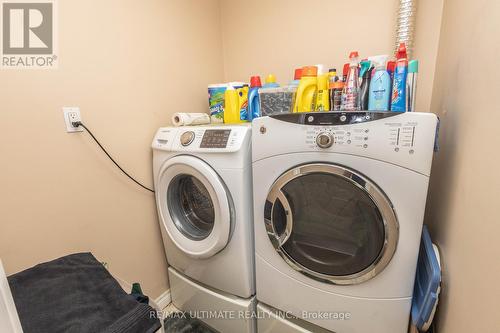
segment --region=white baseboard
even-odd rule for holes
[[[170,290],[168,290],[164,292],[159,296],[154,301],[157,306],[159,310],[164,310],[171,302],[171,297]]]

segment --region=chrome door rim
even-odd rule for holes
[[[167,234],[169,238],[180,251],[193,258],[199,259],[203,259],[211,257],[224,249],[230,241],[233,227],[234,215],[233,201],[223,181],[212,167],[202,160],[194,156],[180,155],[167,160],[162,166],[159,173],[158,186],[156,190],[156,198],[159,217],[162,228]],[[172,180],[179,174],[184,174],[192,176],[201,181],[207,189],[214,203],[215,215],[215,221],[213,229],[206,238],[199,240],[194,240],[188,237],[177,227],[175,222],[172,217],[167,198],[168,188]]]
[[[271,220],[265,218],[265,226],[269,239],[280,256],[295,270],[313,279],[323,282],[342,285],[347,285],[358,284],[374,277],[384,270],[392,258],[396,250],[399,238],[399,223],[393,205],[384,193],[379,188],[363,175],[339,165],[322,163],[315,163],[298,166],[287,171],[278,178],[271,187],[267,199],[272,205],[271,212]],[[316,272],[305,267],[295,260],[282,248],[292,233],[293,223],[293,217],[290,209],[286,217],[287,223],[284,234],[287,235],[278,235],[275,229],[272,221],[273,213],[277,198],[289,209],[290,205],[285,195],[282,191],[282,188],[291,181],[297,178],[312,173],[319,173],[336,175],[342,177],[365,192],[371,199],[379,210],[383,219],[385,238],[383,247],[373,263],[361,271],[353,274],[340,276],[332,276]]]

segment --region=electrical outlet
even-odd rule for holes
[[[77,132],[82,132],[84,128],[80,127],[74,127],[71,123],[81,121],[80,111],[78,107],[63,107],[64,118],[66,126],[66,129],[68,133]]]

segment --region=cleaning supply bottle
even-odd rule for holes
[[[408,67],[407,90],[407,111],[411,112],[415,112],[416,94],[417,88],[418,66],[419,65],[418,60],[410,60]]]
[[[243,122],[240,117],[240,108],[239,95],[237,90],[229,83],[224,95],[225,100],[224,119],[224,123],[229,124],[234,124]]]
[[[371,67],[371,62],[367,59],[365,59],[361,61],[360,66],[359,74],[360,84],[362,83],[362,79],[364,75]]]
[[[372,78],[370,83],[369,96],[368,111],[387,111],[389,110],[391,94],[391,78],[389,73],[386,68],[386,64],[388,57],[387,55],[382,55],[380,56],[376,56],[371,58],[375,65],[375,71]]]
[[[360,111],[359,98],[359,75],[358,71],[359,63],[359,56],[357,51],[352,51],[349,57],[350,59],[348,74],[342,94],[342,105],[341,110],[346,111]]]
[[[296,99],[294,107],[294,112],[310,112],[315,110],[315,106],[317,90],[317,66],[307,66],[302,68],[302,75],[296,94]]]
[[[319,76],[318,77],[316,100],[315,110],[318,111],[328,111],[329,109],[329,101],[328,78],[328,74],[324,74]]]
[[[334,86],[336,82],[338,82],[339,79],[335,68],[331,68],[333,69],[329,69],[328,77],[329,101],[329,110],[332,111],[334,110]]]
[[[302,68],[296,68],[294,72],[294,77],[293,82],[292,80],[288,85],[297,87],[299,85],[301,77],[302,77]]]
[[[406,112],[406,94],[407,84],[408,64],[407,53],[405,43],[401,43],[398,48],[396,66],[394,74],[393,86],[392,90],[391,111],[400,112]]]
[[[341,81],[337,81],[330,84],[330,110],[333,111],[341,111],[342,95],[343,88],[345,83]]]
[[[371,80],[373,67],[371,67],[371,63],[369,61],[368,63],[368,69],[366,69],[363,73],[360,90],[360,109],[364,111],[368,110],[369,104],[369,96],[370,82]]]
[[[243,123],[243,121],[247,121],[249,120],[248,109],[248,98],[249,88],[248,84],[244,84],[243,87],[236,89],[238,94],[238,107],[240,111],[240,119]]]
[[[391,60],[387,62],[387,70],[389,74],[390,78],[390,92],[389,109],[387,110],[390,110],[390,106],[392,98],[392,92],[394,76],[395,66],[396,68],[396,62],[393,60]]]
[[[337,72],[336,68],[331,68],[330,70],[329,68],[328,77],[329,83],[331,83],[335,82],[339,80],[339,77],[337,76]]]
[[[250,88],[248,94],[248,120],[251,121],[256,118],[260,117],[260,105],[258,89],[262,87],[260,76],[252,76],[250,79]]]
[[[274,74],[270,74],[266,77],[265,81],[265,85],[264,83],[263,88],[274,88],[279,87],[279,85],[276,81],[276,76],[275,78]]]
[[[349,63],[345,63],[347,64],[344,64],[343,68],[343,72],[342,81],[345,82],[347,81],[347,76],[349,72]]]

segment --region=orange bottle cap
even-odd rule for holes
[[[306,66],[302,68],[302,77],[307,76],[317,76],[318,70],[317,66]]]

